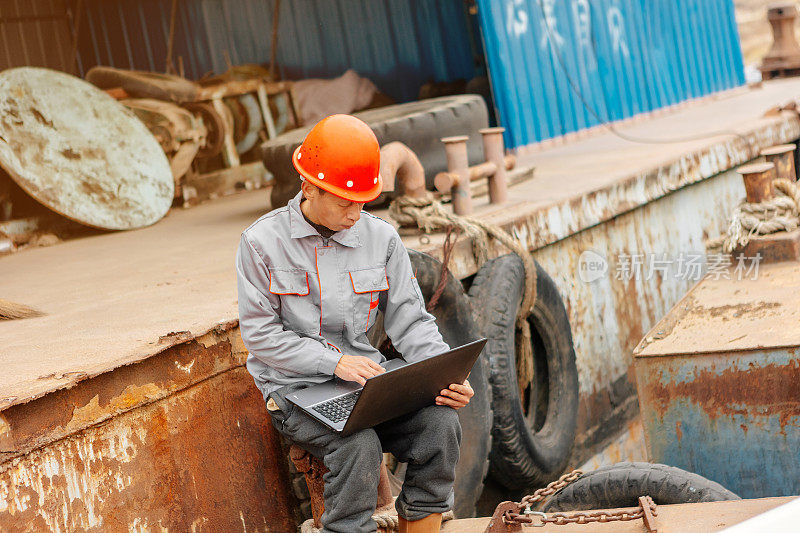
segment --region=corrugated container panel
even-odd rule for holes
[[[69,72],[75,70],[71,64],[70,52],[72,48],[71,23],[65,0],[0,0],[0,70],[20,66],[40,66]]]
[[[351,68],[374,81],[382,91],[400,101],[415,99],[421,85],[429,81],[449,81],[472,78],[475,74],[467,20],[462,0],[285,0],[280,5],[277,60],[284,78],[334,77]],[[208,73],[220,73],[227,70],[226,54],[232,64],[269,62],[274,0],[179,0],[176,20],[173,59],[175,66],[181,57],[187,78],[197,79]],[[142,70],[165,71],[171,4],[169,0],[87,0],[79,38],[81,73],[98,64]]]
[[[518,147],[601,123],[612,121],[743,84],[745,77],[732,0],[476,0],[497,111],[501,124],[507,127],[506,140],[509,147]]]

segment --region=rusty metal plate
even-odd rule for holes
[[[756,266],[750,261],[735,261],[697,284],[644,337],[633,353],[635,359],[653,357],[665,357],[723,352],[780,348],[794,348],[800,346],[800,328],[796,327],[800,319],[800,300],[796,297],[800,287],[800,263],[792,261]]]
[[[168,161],[157,141],[132,112],[97,88],[73,76],[44,68],[22,67],[0,72],[0,164],[24,190],[45,206],[77,222],[102,229],[131,229],[153,224],[165,215],[171,204],[174,192],[174,183]]]

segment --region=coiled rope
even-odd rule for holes
[[[535,263],[524,245],[499,226],[475,218],[456,215],[445,208],[440,201],[436,200],[431,192],[427,191],[425,196],[417,198],[401,196],[393,200],[389,208],[390,215],[402,226],[415,226],[425,233],[456,227],[472,240],[474,258],[479,268],[489,259],[489,238],[495,239],[522,259],[525,273],[525,288],[517,313],[517,332],[516,345],[517,377],[521,386],[530,382],[534,373],[530,323],[528,319],[536,299],[537,276]],[[449,254],[443,267],[448,268]]]
[[[734,210],[726,234],[708,241],[706,245],[709,252],[730,253],[747,245],[753,236],[770,234],[780,231],[792,231],[800,227],[800,187],[795,183],[785,178],[773,179],[773,186],[778,193],[777,197],[757,203],[750,203],[743,200]]]

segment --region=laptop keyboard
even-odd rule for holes
[[[314,405],[312,409],[331,421],[337,423],[347,418],[352,410],[361,392],[361,388],[345,395]]]

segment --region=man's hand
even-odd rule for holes
[[[335,375],[346,381],[355,381],[364,386],[367,379],[385,372],[385,369],[367,357],[357,356],[342,355],[334,371]]]
[[[448,389],[443,389],[436,398],[436,405],[442,405],[449,406],[455,409],[459,409],[467,405],[472,397],[474,396],[474,392],[468,380],[465,380],[463,384],[459,384],[455,383],[450,385]]]

